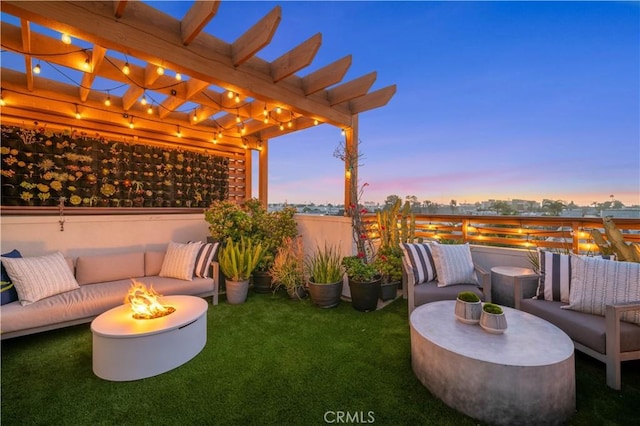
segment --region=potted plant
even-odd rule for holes
[[[292,238],[288,237],[284,241],[284,245],[279,247],[269,272],[274,281],[274,293],[281,287],[285,288],[291,299],[303,299],[308,295],[305,286],[304,249],[301,237]]]
[[[483,306],[479,322],[481,327],[486,331],[493,334],[502,334],[507,328],[507,322],[502,308],[498,305],[491,303],[485,303]]]
[[[365,312],[376,310],[379,296],[382,277],[375,264],[367,262],[364,254],[357,256],[349,256],[344,258],[342,262],[348,277],[351,294],[352,306],[357,310]]]
[[[470,291],[464,291],[457,294],[454,312],[456,319],[466,324],[477,324],[480,320],[482,309],[482,305],[479,297],[474,293]]]
[[[305,266],[308,277],[308,289],[313,303],[320,307],[327,308],[334,307],[338,305],[341,299],[343,284],[344,269],[341,263],[341,256],[337,248],[326,243],[322,249],[318,247],[315,252],[311,257],[306,259]]]
[[[397,291],[402,279],[402,253],[400,247],[385,247],[378,250],[374,263],[375,266],[382,276],[380,295],[380,299],[384,301],[394,299],[397,295]]]
[[[251,232],[252,226],[251,216],[238,204],[228,201],[220,201],[218,200],[213,202],[210,207],[204,211],[205,219],[209,224],[209,228],[210,236],[213,241],[225,242],[230,238],[235,242],[239,242],[242,237],[249,237]]]
[[[249,278],[262,257],[263,251],[261,244],[254,244],[250,238],[242,237],[239,243],[234,242],[230,236],[224,246],[220,249],[219,262],[220,268],[225,277],[227,301],[232,304],[237,304],[242,303],[246,300],[249,284]]]

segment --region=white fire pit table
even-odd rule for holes
[[[574,346],[569,337],[561,330],[545,320],[511,308],[503,307],[508,325],[503,335],[490,334],[477,325],[464,324],[454,318],[454,301],[441,301],[421,305],[412,312],[410,320],[412,368],[418,379],[437,397],[451,407],[472,417],[494,425],[542,425],[561,424],[575,412],[575,379]]]
[[[175,307],[175,312],[162,317],[150,319],[134,319],[130,306],[126,304],[112,309],[95,318],[91,324],[93,336],[93,371],[98,377],[113,381],[131,381],[154,376],[178,367],[196,356],[206,345],[206,313],[209,305],[203,298],[189,296],[168,296],[158,299],[162,304]]]

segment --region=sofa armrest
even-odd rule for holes
[[[414,285],[415,279],[412,267],[408,264],[406,260],[403,255],[402,261],[403,281],[403,298],[408,300],[408,312],[410,316],[415,304],[414,289]]]
[[[527,279],[531,279],[533,278],[540,279],[542,275],[536,274],[535,275],[519,276],[514,276],[514,301],[515,309],[520,310],[520,302],[524,297],[524,291],[521,280],[526,278]]]
[[[216,260],[211,262],[212,269],[213,289],[212,304],[217,305],[218,303],[220,283],[219,274],[219,264]]]
[[[621,385],[621,369],[615,367],[620,365],[620,362],[629,359],[637,359],[637,354],[626,357],[621,353],[620,346],[621,342],[620,331],[620,324],[622,314],[629,311],[640,310],[640,301],[627,302],[611,304],[607,304],[605,308],[606,346],[607,372],[607,384],[614,389],[620,389]]]
[[[478,278],[480,286],[481,286],[485,300],[485,302],[491,302],[491,273],[487,271],[479,265],[474,264],[474,268]]]

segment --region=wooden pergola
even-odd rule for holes
[[[2,68],[2,123],[44,122],[63,128],[71,127],[128,137],[135,141],[146,140],[234,154],[245,158],[244,199],[251,196],[251,150],[259,150],[259,199],[267,203],[267,165],[269,139],[324,123],[344,129],[347,148],[357,151],[359,113],[386,105],[395,93],[395,85],[370,92],[378,74],[372,72],[350,81],[341,82],[353,61],[350,54],[305,75],[298,74],[311,64],[323,40],[319,32],[271,62],[260,59],[257,55],[272,39],[281,21],[281,7],[277,6],[230,44],[202,31],[216,15],[221,1],[195,1],[182,19],[177,19],[138,1],[1,1],[1,11],[19,18],[19,25],[1,22],[2,49],[24,55],[24,72]],[[81,83],[76,85],[33,73],[41,61],[81,74]],[[345,206],[351,203],[352,187],[357,180],[357,164],[345,164]],[[115,92],[102,89],[105,81],[123,88]],[[32,30],[32,23],[47,28],[47,32]]]

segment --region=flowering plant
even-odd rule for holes
[[[377,253],[374,262],[375,265],[382,275],[383,279],[383,283],[388,283],[400,281],[402,280],[402,256],[401,249],[397,247],[390,247],[386,248],[380,248]]]
[[[374,263],[366,263],[364,254],[359,256],[348,256],[343,258],[342,263],[349,278],[357,281],[364,282],[373,281],[380,273]]]

